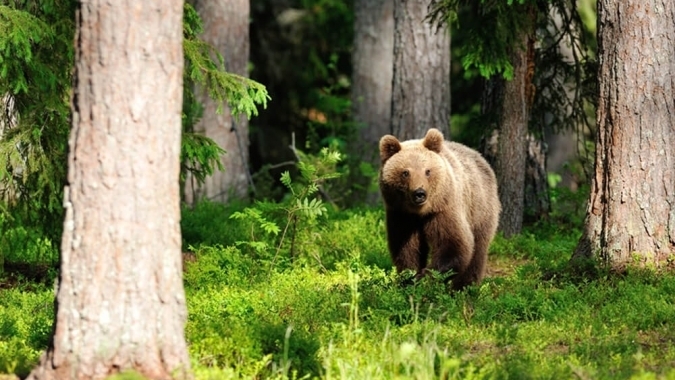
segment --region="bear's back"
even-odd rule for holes
[[[498,220],[498,216],[501,209],[497,187],[497,181],[493,170],[489,164],[479,152],[460,143],[445,141],[445,149],[441,153],[449,163],[452,169],[463,173],[463,181],[466,186],[465,190],[469,192],[469,209],[474,221],[480,223],[488,222],[493,223]],[[462,168],[457,168],[458,164]]]
[[[475,176],[479,176],[485,179],[487,182],[486,184],[488,188],[493,188],[496,190],[497,186],[496,179],[493,169],[481,154],[475,150],[457,142],[446,141],[445,145],[450,152],[454,153],[454,157],[459,160],[468,172]]]

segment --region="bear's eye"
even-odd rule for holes
[[[431,170],[429,169],[427,169],[425,173],[426,176],[429,177],[430,177],[431,173]]]
[[[402,176],[405,178],[409,177],[409,173],[410,174],[409,170],[405,170],[402,172]]]

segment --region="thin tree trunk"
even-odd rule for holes
[[[18,121],[18,114],[15,108],[15,97],[8,93],[0,97],[0,138],[1,140],[5,133],[15,127]],[[16,194],[14,191],[14,187],[11,182],[13,178],[11,178],[5,182],[0,182],[0,199],[7,204],[10,204],[16,200]],[[5,252],[0,252],[0,274],[4,273],[4,260]],[[9,158],[2,158],[9,160]]]
[[[16,99],[12,94],[8,93],[0,97],[0,140],[9,131],[17,127],[19,119],[19,115],[16,109]],[[17,194],[14,175],[14,172],[22,172],[26,169],[21,165],[17,165],[17,167],[12,169],[0,183],[0,199],[8,205],[16,202],[19,195]],[[4,269],[4,252],[0,252],[0,274]],[[14,166],[18,160],[11,160],[11,155],[7,154],[3,159],[14,164],[9,166]]]
[[[575,97],[579,97],[581,83],[576,83],[582,79],[564,70],[559,70],[555,68],[541,67],[542,73],[537,75],[539,78],[537,99],[546,99],[546,109],[543,114],[533,116],[541,127],[545,136],[546,150],[546,168],[549,173],[557,173],[562,177],[556,187],[564,187],[576,192],[581,180],[571,164],[581,162],[580,152],[585,150],[579,144],[583,139],[584,133],[587,129],[587,125],[579,120],[576,125],[566,128],[560,128],[561,121],[555,118],[571,117],[575,112],[579,112]],[[549,6],[548,15],[549,23],[546,27],[546,36],[542,44],[548,46],[539,48],[548,50],[555,49],[564,62],[575,63],[586,55],[574,41],[582,38],[583,31],[579,24],[567,25],[576,12],[575,7],[577,2],[569,2],[565,8]],[[543,88],[549,86],[546,82],[556,82],[563,83],[559,95],[564,99],[557,99],[553,102],[551,89]],[[564,36],[560,35],[566,28],[569,34]],[[589,1],[583,0],[578,3]]]
[[[675,3],[669,0],[626,1],[600,0],[598,4],[599,30],[599,102],[597,112],[597,131],[595,167],[584,232],[573,257],[597,257],[610,264],[613,269],[620,270],[635,257],[644,262],[665,263],[675,252],[675,130],[675,54]]]
[[[425,20],[428,13],[428,3],[423,1],[394,0],[394,58],[391,132],[401,140],[423,137],[429,128],[439,128],[449,140],[450,134],[450,38],[449,31],[443,28],[439,29]]]
[[[64,198],[66,213],[61,250],[61,266],[57,296],[53,341],[28,379],[101,379],[120,371],[135,370],[152,379],[184,377],[190,368],[184,333],[186,307],[181,275],[181,240],[179,224],[179,165],[183,60],[182,47],[182,2],[178,0],[158,3],[123,0],[112,2],[93,0],[82,4],[77,16],[75,80],[72,99],[73,125],[69,141],[68,180]]]
[[[384,135],[390,133],[391,121],[391,108],[393,61],[394,19],[393,14],[394,0],[356,0],[354,6],[355,19],[354,28],[354,48],[352,56],[353,67],[352,82],[352,95],[353,117],[359,128],[359,141],[355,142],[355,153],[360,155],[362,160],[370,163],[376,168],[379,164],[379,139]]]
[[[550,204],[549,189],[546,166],[547,164],[547,153],[544,142],[530,133],[526,138],[527,142],[526,165],[524,191],[524,220],[528,223],[534,223],[538,221],[547,219],[550,211]]]
[[[203,185],[199,188],[190,176],[187,181],[185,197],[187,203],[192,204],[199,199],[206,198],[214,201],[226,203],[230,198],[241,198],[246,196],[249,188],[249,139],[248,120],[244,117],[233,117],[228,106],[222,107],[222,112],[217,112],[220,103],[211,99],[205,90],[200,89],[197,97],[204,106],[202,119],[194,126],[195,132],[199,132],[211,138],[227,152],[222,156],[223,171],[215,170],[212,176],[207,177]],[[250,45],[249,30],[250,7],[249,0],[195,0],[194,5],[203,22],[204,32],[201,37],[216,48],[223,55],[226,71],[248,77],[248,66]]]

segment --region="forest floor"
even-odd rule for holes
[[[597,266],[582,273],[568,266],[580,232],[555,223],[533,227],[508,240],[498,235],[490,249],[488,273],[482,284],[459,292],[449,291],[442,278],[431,277],[409,286],[409,274],[397,275],[387,254],[382,210],[357,210],[338,212],[320,223],[303,226],[295,237],[293,255],[286,249],[277,254],[277,242],[253,226],[229,219],[230,212],[219,207],[186,213],[183,218],[184,252],[192,252],[185,262],[184,278],[188,307],[186,333],[196,379],[552,379],[675,379],[675,276],[672,272],[632,268],[617,276]],[[48,344],[53,316],[54,282],[58,272],[52,267],[9,265],[0,280],[0,372],[26,376]]]

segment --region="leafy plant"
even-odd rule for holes
[[[256,227],[260,228],[268,235],[277,236],[280,231],[279,226],[275,223],[264,218],[260,209],[254,208],[247,208],[240,212],[234,212],[231,216],[232,219],[243,220],[248,220],[250,223],[250,240],[237,241],[237,245],[245,245],[250,247],[259,255],[263,255],[269,248],[268,242],[259,240],[255,235],[255,231]]]
[[[300,180],[294,183],[288,171],[283,172],[280,179],[282,183],[289,191],[288,197],[282,202],[277,204],[258,202],[256,206],[247,208],[240,212],[236,212],[231,215],[231,219],[245,220],[251,222],[251,241],[238,241],[239,245],[247,245],[260,254],[268,249],[268,244],[255,238],[254,227],[261,229],[268,235],[276,236],[281,232],[270,266],[274,264],[286,242],[287,234],[290,234],[290,241],[289,255],[292,261],[294,257],[297,233],[299,223],[305,223],[304,233],[307,233],[311,224],[319,217],[327,213],[327,209],[322,199],[316,196],[320,193],[325,198],[329,198],[321,189],[322,184],[327,180],[339,177],[339,173],[335,172],[335,165],[341,160],[341,154],[337,151],[332,151],[328,148],[323,148],[315,161],[311,161],[312,156],[297,152],[299,160],[297,165],[300,175]],[[275,221],[269,220],[263,216],[263,207],[272,212],[283,212],[283,230]]]
[[[189,173],[193,177],[198,185],[202,185],[208,176],[212,175],[215,169],[224,170],[220,156],[226,152],[218,144],[209,137],[189,131],[191,127],[184,127],[184,131],[182,135],[181,156],[181,168],[180,177],[181,189],[186,185],[186,181]]]
[[[29,286],[21,285],[13,289],[0,289],[0,373],[14,373],[23,377],[27,376],[31,369],[37,361],[41,352],[48,344],[51,331],[51,323],[53,316],[53,291],[42,285],[36,284],[26,284]]]

